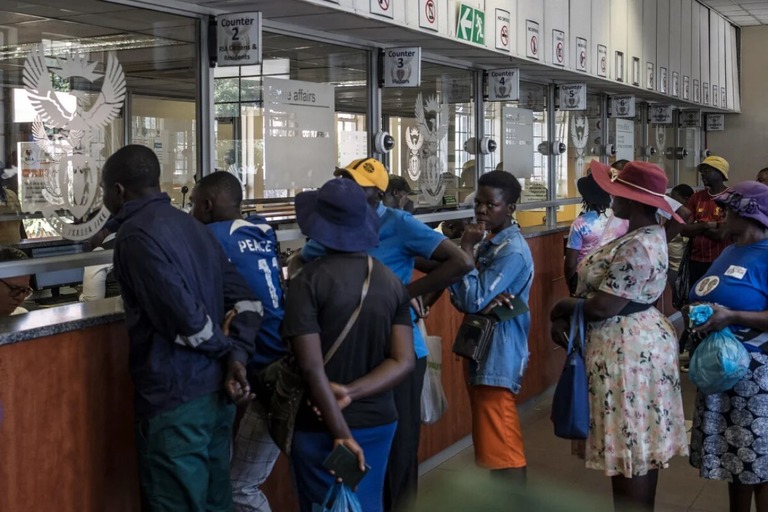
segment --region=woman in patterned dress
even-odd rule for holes
[[[583,300],[587,327],[585,362],[589,381],[590,429],[585,448],[586,467],[603,471],[611,477],[615,510],[653,510],[659,469],[667,467],[672,456],[688,454],[678,366],[678,341],[673,327],[653,305],[662,294],[666,284],[668,257],[664,228],[657,223],[656,212],[660,207],[680,222],[664,198],[667,182],[666,174],[655,165],[643,162],[629,162],[621,172],[597,162],[591,162],[592,173],[600,186],[614,197],[613,208],[615,216],[630,221],[627,234],[598,249],[586,257],[578,266],[577,298],[562,299],[551,311],[553,340],[560,344],[566,344],[564,337],[577,301]]]
[[[725,249],[691,291],[690,303],[712,303],[714,313],[708,322],[695,330],[698,335],[728,327],[751,353],[750,372],[729,391],[711,395],[697,393],[691,440],[691,464],[699,469],[703,478],[729,481],[730,512],[749,512],[754,494],[758,512],[768,512],[768,186],[754,181],[748,181],[733,186],[714,198],[720,207],[726,207],[725,228],[735,241]]]

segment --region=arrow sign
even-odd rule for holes
[[[459,39],[470,41],[472,40],[472,29],[474,25],[473,16],[473,8],[465,5],[461,5],[460,10],[460,16],[457,33]]]

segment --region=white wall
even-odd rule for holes
[[[731,183],[750,179],[754,179],[757,171],[768,165],[768,96],[765,92],[768,81],[768,26],[744,27],[741,32],[741,114],[725,115],[725,131],[707,133],[707,147],[715,153],[727,159],[731,165]]]

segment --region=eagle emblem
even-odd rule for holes
[[[96,160],[102,154],[90,154],[104,144],[93,139],[99,130],[105,129],[119,115],[125,101],[126,89],[124,72],[113,51],[108,53],[103,73],[97,72],[98,62],[90,61],[88,54],[73,52],[66,56],[46,59],[43,44],[38,44],[30,52],[24,64],[23,81],[29,100],[37,115],[32,127],[34,142],[55,162],[46,170],[42,195],[47,203],[43,207],[43,212],[53,227],[66,238],[80,240],[88,238],[105,223],[109,213],[102,208],[96,215],[92,215],[101,205],[99,185],[100,169]],[[91,90],[71,90],[66,93],[56,91],[52,75],[65,79],[77,78],[90,84],[101,82],[101,89],[96,93]],[[56,210],[67,209],[74,219],[74,223],[60,218]],[[65,101],[68,95],[76,101]]]
[[[442,174],[446,171],[445,153],[440,144],[448,136],[450,108],[447,102],[439,103],[436,96],[429,96],[425,103],[420,92],[416,98],[415,111],[415,117],[423,142],[421,147],[420,174],[422,185],[421,189],[426,193],[427,199],[436,204],[440,202],[445,191]]]

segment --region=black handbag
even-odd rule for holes
[[[677,275],[672,287],[672,304],[675,309],[680,310],[687,305],[691,286],[690,279],[690,257],[693,238],[691,238],[685,248],[680,264]]]
[[[257,398],[267,412],[268,429],[271,437],[280,450],[289,456],[295,427],[296,417],[305,395],[305,387],[301,371],[295,361],[293,354],[288,354],[267,366],[256,375]],[[329,362],[341,346],[358,317],[369,288],[372,271],[373,260],[369,255],[368,260],[367,275],[363,285],[360,302],[350,317],[346,325],[324,357],[324,366]]]
[[[453,353],[465,358],[473,360],[478,363],[483,361],[487,354],[496,326],[497,320],[490,316],[474,314],[467,314],[464,318],[455,338],[452,348]]]
[[[452,350],[455,354],[479,363],[485,360],[498,322],[509,320],[519,315],[529,311],[528,307],[518,296],[526,287],[534,276],[531,274],[525,284],[512,301],[513,309],[509,309],[505,306],[497,306],[490,315],[474,314],[466,314],[460,326],[453,344]]]

